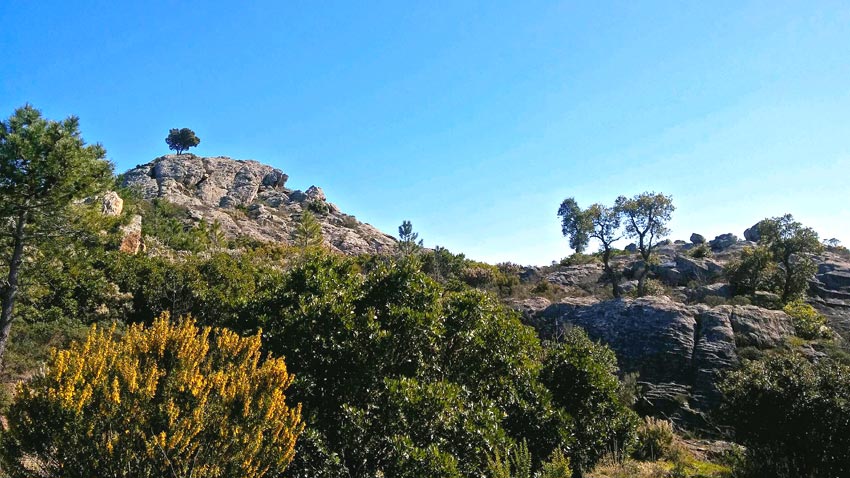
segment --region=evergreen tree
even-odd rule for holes
[[[652,192],[645,192],[630,198],[620,196],[615,203],[615,211],[625,218],[627,235],[638,240],[637,246],[644,263],[638,272],[638,295],[644,295],[646,291],[645,281],[654,250],[659,240],[668,234],[669,230],[666,226],[670,220],[675,207],[672,202],[672,197]]]
[[[2,306],[0,313],[0,367],[12,324],[15,300],[19,290],[20,276],[26,249],[53,235],[61,234],[66,221],[61,218],[72,201],[92,194],[103,189],[112,178],[112,165],[104,160],[105,150],[99,145],[86,145],[79,132],[79,119],[73,116],[58,122],[42,118],[41,112],[29,105],[17,109],[7,121],[0,123],[0,237],[7,277],[0,287],[0,299]]]
[[[321,226],[312,212],[308,210],[304,210],[298,223],[293,233],[293,239],[296,245],[303,249],[318,247],[322,245],[323,241]]]
[[[417,241],[419,234],[413,231],[412,223],[406,219],[398,229],[400,241],[399,240],[398,247],[399,253],[403,256],[408,256],[417,252],[422,248],[423,244],[422,240]]]

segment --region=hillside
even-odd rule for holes
[[[204,220],[210,224],[217,221],[226,236],[232,238],[241,236],[265,242],[289,243],[302,211],[308,208],[314,212],[321,225],[326,245],[333,250],[349,254],[379,253],[394,250],[395,239],[343,212],[333,203],[328,202],[323,191],[318,186],[312,186],[305,191],[288,189],[286,185],[289,176],[280,170],[253,160],[238,160],[225,157],[200,157],[190,154],[162,156],[128,171],[123,176],[122,186],[139,191],[144,200],[162,199],[188,209],[188,218],[195,223]]]

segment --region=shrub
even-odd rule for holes
[[[8,415],[9,427],[0,449],[8,473],[17,476],[65,477],[70,476],[151,476],[262,477],[270,471],[282,471],[293,458],[295,440],[301,429],[300,407],[289,407],[285,402],[285,392],[293,380],[282,359],[270,358],[260,364],[260,337],[242,338],[225,329],[199,329],[190,318],[172,325],[165,313],[148,328],[134,324],[121,339],[113,339],[112,332],[93,328],[85,341],[53,353],[44,372],[21,386]]]
[[[580,253],[576,252],[568,257],[564,258],[560,261],[560,265],[565,266],[572,266],[589,264],[596,263],[601,263],[600,259],[596,255]]]
[[[654,461],[663,458],[669,458],[673,449],[675,443],[676,437],[672,424],[667,420],[662,420],[649,417],[644,417],[643,421],[638,427],[636,431],[637,439],[637,444],[634,453],[635,458]]]
[[[832,331],[826,326],[826,318],[820,314],[810,305],[800,300],[796,300],[785,305],[783,311],[791,317],[795,328],[796,334],[800,337],[807,339],[828,338],[832,336]]]
[[[330,208],[326,201],[320,200],[312,200],[307,203],[307,209],[312,212],[319,215],[324,215],[329,214]]]
[[[691,257],[696,258],[706,258],[712,256],[712,252],[710,247],[707,243],[703,243],[697,245],[691,249],[688,253]]]
[[[722,416],[734,429],[736,441],[746,447],[746,469],[752,477],[828,477],[850,476],[850,456],[847,452],[850,447],[850,367],[824,358],[813,364],[800,355],[770,355],[764,360],[745,362],[742,369],[731,373],[720,385],[725,398],[721,410]]]

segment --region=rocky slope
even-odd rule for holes
[[[337,206],[329,202],[320,188],[313,186],[304,191],[290,189],[285,186],[288,176],[280,170],[251,160],[237,160],[226,157],[200,157],[189,154],[164,156],[130,170],[124,174],[123,185],[138,190],[145,200],[160,198],[189,209],[190,217],[196,221],[219,222],[224,233],[229,237],[246,236],[257,240],[289,243],[302,211],[308,207],[315,211],[321,225],[326,244],[332,249],[349,254],[372,253],[393,250],[395,239],[341,211]]]
[[[643,412],[669,417],[691,428],[712,429],[710,412],[718,403],[717,378],[737,364],[742,354],[749,354],[748,350],[786,347],[800,340],[788,340],[795,333],[791,320],[784,312],[753,306],[715,305],[729,300],[730,290],[723,276],[723,266],[738,256],[743,248],[755,245],[752,230],[747,230],[744,241],[731,234],[725,234],[708,241],[695,233],[691,243],[680,241],[664,243],[657,251],[657,262],[650,266],[651,276],[662,284],[661,296],[636,299],[604,300],[611,295],[608,286],[601,285],[602,267],[597,263],[525,269],[521,274],[521,281],[531,284],[546,282],[555,292],[549,298],[537,297],[513,301],[510,305],[521,312],[525,321],[535,327],[543,337],[555,338],[567,327],[582,327],[593,338],[610,346],[616,352],[623,373],[638,372],[644,393],[640,406]],[[820,268],[810,283],[808,301],[827,317],[829,326],[845,340],[850,339],[850,258],[836,250],[825,252],[816,258]],[[616,268],[623,271],[626,277],[621,288],[627,293],[634,290],[636,283],[628,279],[632,272],[644,265],[635,253],[615,257]],[[690,256],[689,251],[703,241],[712,247],[711,257],[695,258]],[[822,353],[810,346],[797,344],[800,351],[814,357]]]

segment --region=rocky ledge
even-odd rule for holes
[[[343,212],[335,205],[329,202],[320,188],[313,186],[304,191],[285,188],[288,176],[280,170],[253,160],[237,160],[226,157],[200,157],[189,154],[163,156],[124,173],[123,185],[138,190],[145,200],[160,198],[188,209],[190,217],[196,221],[219,222],[224,233],[230,237],[244,236],[263,241],[289,243],[302,211],[308,208],[314,210],[321,225],[326,245],[335,250],[349,254],[385,252],[394,249],[395,239]]]
[[[638,373],[643,390],[640,406],[643,412],[668,417],[691,427],[711,429],[710,411],[717,405],[720,397],[717,387],[719,377],[738,363],[740,350],[745,347],[770,348],[779,346],[794,333],[792,321],[784,312],[751,306],[725,306],[686,305],[664,297],[601,301],[587,298],[568,298],[556,303],[539,298],[515,302],[514,307],[522,313],[525,321],[535,327],[543,337],[556,338],[567,327],[582,327],[593,339],[609,345],[616,353],[622,373]]]

